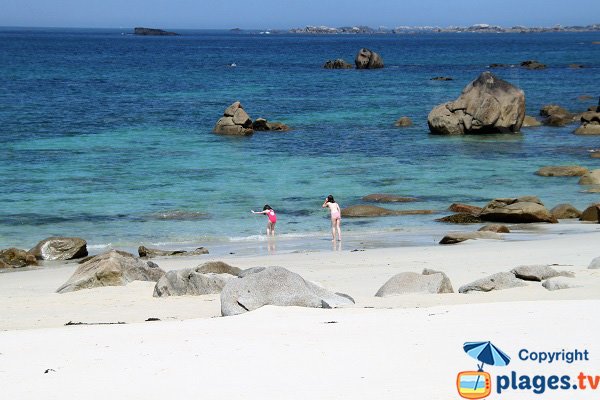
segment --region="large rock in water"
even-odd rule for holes
[[[482,220],[494,222],[517,223],[535,223],[539,222],[556,223],[559,221],[542,205],[530,198],[518,199],[511,198],[507,199],[495,199],[486,205],[479,215]]]
[[[581,126],[574,131],[575,134],[582,135],[600,135],[600,111],[589,111],[581,114]]]
[[[383,59],[379,54],[370,50],[366,48],[361,48],[357,54],[355,58],[355,64],[357,69],[376,69],[384,67]]]
[[[20,268],[32,265],[37,265],[37,260],[34,256],[23,250],[15,248],[8,248],[0,251],[0,269],[5,268]]]
[[[38,259],[45,260],[67,260],[85,257],[88,255],[87,248],[87,242],[81,238],[61,237],[51,237],[41,241],[33,248],[28,252]]]
[[[413,272],[403,272],[393,276],[381,287],[375,295],[377,297],[386,297],[394,295],[413,293],[429,293],[433,294],[444,293],[453,293],[453,289],[450,281],[445,273],[426,269],[420,274]]]
[[[237,279],[234,275],[213,273],[201,273],[201,266],[194,268],[190,268],[182,270],[176,270],[168,271],[164,276],[160,278],[155,286],[153,296],[158,297],[189,295],[219,294],[227,282],[231,279]]]
[[[235,315],[254,310],[266,305],[285,306],[294,306],[318,308],[329,308],[353,303],[349,298],[330,292],[310,282],[306,281],[299,275],[281,267],[269,267],[254,273],[250,273],[241,278],[229,280],[221,292],[221,311],[223,316]]]
[[[248,115],[244,110],[240,102],[236,101],[227,108],[224,112],[223,117],[218,120],[213,130],[214,133],[226,135],[230,135],[245,136],[253,134],[252,121]]]
[[[595,169],[584,174],[580,179],[578,183],[581,185],[600,185],[600,169]]]
[[[540,111],[541,116],[545,117],[543,124],[551,126],[564,126],[571,123],[575,122],[575,115],[571,113],[562,107],[554,104],[550,104],[543,107]]]
[[[488,72],[484,72],[480,76],[465,87],[457,100],[439,105],[432,110],[428,117],[428,123],[431,133],[455,135],[462,134],[519,132],[525,116],[525,96],[522,90]]]
[[[459,293],[467,293],[476,291],[487,292],[494,290],[501,290],[518,287],[527,286],[527,283],[515,277],[514,273],[506,272],[501,272],[475,281],[471,283],[464,285],[459,288]]]
[[[548,166],[542,167],[536,171],[536,175],[547,177],[564,177],[583,176],[590,171],[586,168],[581,166],[575,165],[568,165],[564,166]]]
[[[135,280],[148,281],[152,281],[156,282],[166,273],[153,262],[145,262],[137,258],[130,254],[113,250],[103,254],[99,255],[80,265],[66,283],[60,286],[57,290],[58,293],[65,293],[90,288],[106,286],[123,286]]]

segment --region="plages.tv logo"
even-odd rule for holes
[[[510,362],[510,357],[503,352],[489,341],[484,342],[466,342],[463,346],[464,351],[470,356],[478,361],[477,367],[477,371],[465,371],[458,373],[456,383],[458,392],[461,397],[468,399],[482,399],[489,396],[492,390],[492,383],[490,374],[483,370],[484,364],[495,366],[507,366]]]

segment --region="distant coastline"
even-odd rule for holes
[[[303,28],[294,28],[287,31],[288,33],[303,34],[405,34],[428,33],[534,33],[557,32],[591,32],[600,31],[600,24],[595,24],[583,26],[564,26],[558,25],[551,27],[531,27],[521,26],[505,27],[487,24],[476,24],[468,27],[456,26],[443,27],[433,26],[400,26],[392,29],[383,27],[377,28],[372,28],[368,26],[363,26],[341,27],[336,28],[324,26],[306,26]],[[270,33],[282,33],[285,31],[270,31]]]

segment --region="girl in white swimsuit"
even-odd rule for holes
[[[321,208],[330,208],[331,216],[332,242],[336,240],[336,230],[337,232],[337,240],[340,241],[342,240],[341,235],[341,212],[339,204],[335,202],[335,201],[332,195],[329,195],[326,199]]]

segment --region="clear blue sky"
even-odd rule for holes
[[[0,26],[83,27],[115,27],[130,28],[136,26],[143,26],[163,28],[247,28],[266,29],[301,27],[307,25],[322,25],[335,26],[360,25],[396,27],[402,25],[470,25],[478,23],[486,23],[506,26],[519,25],[536,26],[567,25],[600,23],[600,0],[441,0],[214,0],[0,0]]]

